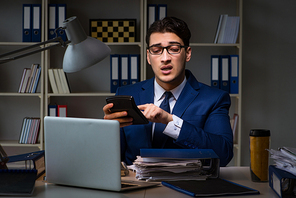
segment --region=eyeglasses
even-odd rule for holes
[[[153,45],[149,47],[148,46],[148,50],[150,54],[155,55],[161,55],[163,52],[165,48],[170,55],[178,54],[180,53],[182,48],[187,48],[187,46],[177,45],[170,45],[165,47],[158,45]]]

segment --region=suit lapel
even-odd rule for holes
[[[199,87],[198,82],[195,78],[191,73],[190,71],[186,70],[187,82],[180,95],[175,105],[172,113],[181,118],[183,115],[185,111],[191,104],[197,96],[199,93]]]
[[[155,103],[154,102],[154,78],[147,80],[147,82],[142,86],[142,90],[138,92],[139,96],[139,100],[140,98],[139,104]],[[144,125],[146,133],[147,138],[148,136],[149,142],[149,147],[151,147],[152,143],[152,122],[147,123],[149,124]]]
[[[154,78],[152,78],[148,80],[147,81],[144,85],[143,83],[142,90],[137,94],[139,94],[139,98],[140,98],[139,104],[143,104],[152,103],[154,102]]]

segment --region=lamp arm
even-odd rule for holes
[[[0,146],[0,169],[7,169],[6,163],[8,162],[9,158],[8,158],[6,153],[1,145]]]
[[[10,52],[0,55],[0,64],[8,62],[14,60],[31,55],[39,52],[43,51],[59,46],[65,47],[71,41],[68,41],[64,42],[61,37],[57,37],[53,39],[52,39],[32,45],[26,47]],[[33,50],[23,54],[12,57],[8,57],[5,56],[13,55],[19,53],[24,52],[31,49],[36,48],[36,47],[40,47],[40,48]],[[45,47],[41,47],[41,44],[42,45],[50,44],[56,42],[57,42],[56,44]],[[2,57],[6,57],[5,59]]]

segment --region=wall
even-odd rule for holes
[[[248,134],[251,128],[265,128],[271,130],[271,148],[275,149],[284,146],[296,147],[296,127],[295,122],[296,102],[296,90],[295,86],[296,82],[296,66],[295,68],[296,58],[295,54],[296,50],[296,26],[295,24],[296,14],[295,10],[296,6],[296,1],[292,0],[286,0],[282,1],[274,0],[245,0],[243,11],[243,65],[242,122],[242,165],[249,165],[249,139]]]

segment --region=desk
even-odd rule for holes
[[[33,197],[44,198],[65,198],[63,197],[80,198],[85,197],[90,198],[94,197],[96,198],[100,197],[107,198],[158,198],[156,197],[165,198],[189,198],[190,196],[178,192],[166,187],[160,186],[142,190],[138,190],[120,193],[118,192],[113,192],[82,188],[61,186],[59,185],[49,184],[43,181],[36,181],[36,185]],[[220,171],[220,177],[237,183],[243,185],[259,190],[261,194],[257,195],[232,196],[229,198],[244,198],[249,197],[253,198],[260,197],[277,198],[276,194],[272,190],[269,186],[267,182],[262,183],[252,182],[250,178],[250,172],[249,167],[223,167]],[[131,178],[124,178],[129,179],[134,178],[134,174],[131,174]],[[219,196],[222,198],[227,196]]]

